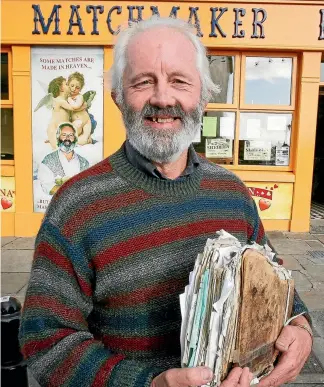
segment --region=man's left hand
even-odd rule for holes
[[[291,325],[286,326],[282,329],[281,333],[276,342],[276,347],[281,353],[279,360],[273,371],[267,376],[261,380],[258,387],[275,387],[294,380],[300,372],[310,354],[312,346],[312,336],[304,329],[293,325],[294,323],[305,324],[309,325],[307,321],[302,315],[291,322]]]

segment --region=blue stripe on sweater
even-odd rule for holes
[[[158,223],[159,225],[165,220],[167,225],[175,217],[179,218],[199,212],[205,213],[210,211],[214,211],[216,216],[218,210],[223,211],[237,209],[235,212],[238,218],[240,214],[250,214],[252,219],[254,215],[253,210],[244,199],[235,199],[221,200],[211,197],[209,198],[204,198],[187,201],[183,203],[164,203],[160,206],[156,206],[147,210],[139,212],[135,212],[104,222],[100,227],[92,228],[88,235],[89,241],[96,243],[107,237],[117,234],[124,230],[131,229],[137,229],[144,225]]]

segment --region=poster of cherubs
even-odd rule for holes
[[[97,48],[45,47],[47,48],[32,48],[31,54],[32,68],[32,122],[33,166],[34,212],[45,212],[50,200],[61,185],[73,176],[103,159],[103,49]]]

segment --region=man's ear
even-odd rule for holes
[[[115,104],[118,108],[119,110],[120,108],[117,102],[117,96],[115,91],[113,89],[111,92],[111,96]]]

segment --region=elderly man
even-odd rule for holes
[[[59,125],[57,129],[56,136],[58,150],[46,155],[39,166],[38,175],[43,191],[50,195],[54,195],[63,183],[73,176],[86,169],[89,167],[89,163],[86,159],[74,152],[74,149],[77,143],[77,135],[74,126],[68,122],[64,122]]]
[[[178,20],[161,18],[141,22],[122,32],[116,44],[112,72],[112,96],[122,113],[128,140],[117,152],[100,163],[69,180],[54,196],[38,235],[30,283],[27,293],[20,335],[23,353],[40,384],[51,386],[122,386],[183,387],[206,384],[212,377],[211,370],[204,367],[180,369],[180,324],[179,295],[184,289],[198,252],[202,251],[208,237],[214,237],[216,230],[224,229],[232,233],[243,243],[254,241],[265,244],[266,238],[255,205],[243,183],[232,173],[197,156],[190,144],[200,127],[203,111],[215,87],[210,77],[204,48],[187,24]],[[296,376],[310,353],[312,341],[310,328],[305,317],[299,316],[283,330],[276,344],[282,355],[274,371],[262,382],[262,386],[276,386]],[[249,386],[251,376],[248,369],[234,368],[221,387]],[[296,294],[293,314],[297,315],[307,311]]]

